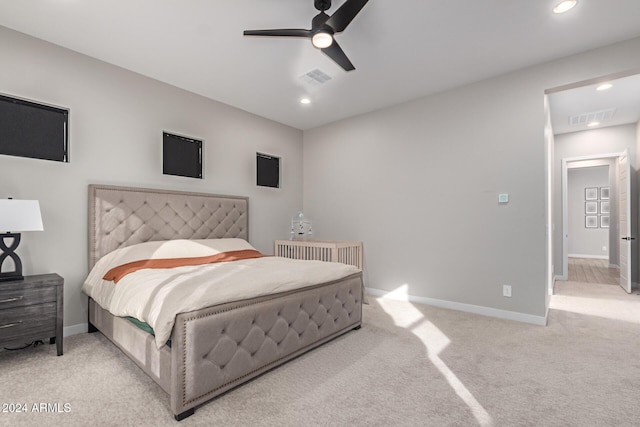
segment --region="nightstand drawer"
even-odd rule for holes
[[[56,301],[56,288],[52,286],[48,287],[40,288],[7,289],[4,291],[0,285],[0,310],[13,307],[19,307],[47,302],[52,302]]]
[[[10,342],[19,338],[26,341],[38,338],[49,338],[56,335],[56,323],[57,309],[56,302],[51,302],[47,303],[0,310],[0,341]]]

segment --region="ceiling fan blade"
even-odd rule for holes
[[[308,39],[312,35],[310,30],[302,29],[273,29],[269,30],[245,30],[242,35],[249,36],[275,36],[298,37],[307,37]]]
[[[321,49],[323,53],[324,53],[332,59],[346,71],[356,70],[355,68],[346,55],[342,49],[334,39],[332,44],[329,47]]]
[[[343,31],[355,17],[366,4],[369,0],[348,0],[325,22],[337,33]]]

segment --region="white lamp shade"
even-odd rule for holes
[[[5,199],[0,199],[0,233],[11,232],[36,231],[43,231],[43,226],[39,204],[39,200],[27,200]]]

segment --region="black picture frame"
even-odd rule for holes
[[[28,100],[0,94],[0,154],[69,163],[69,109],[62,108]]]
[[[258,152],[256,154],[256,182],[257,186],[276,188],[280,188],[280,165],[281,161],[280,157],[275,156]]]
[[[203,142],[204,141],[164,131],[163,134],[163,174],[201,179],[203,178]]]

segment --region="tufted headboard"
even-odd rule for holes
[[[180,239],[196,239],[236,237],[248,240],[248,197],[214,195],[210,194],[100,185],[89,185],[89,268],[91,269],[97,260],[106,254],[118,248],[149,241]]]

